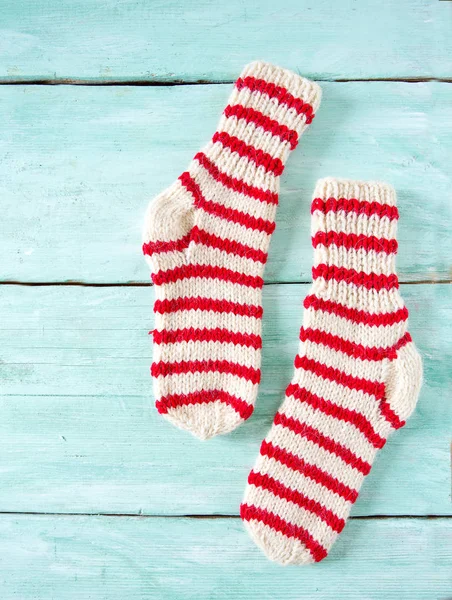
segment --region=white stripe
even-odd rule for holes
[[[346,280],[337,281],[333,279],[328,281],[322,277],[317,277],[314,281],[310,292],[320,298],[335,299],[345,306],[378,314],[384,314],[394,312],[403,306],[403,302],[400,297],[398,290],[395,287],[389,290],[385,288],[378,290],[374,289],[368,290],[365,286],[347,282]]]
[[[214,248],[201,244],[192,242],[190,246],[185,252],[175,251],[160,253],[145,257],[154,275],[161,271],[165,271],[183,266],[189,264],[197,264],[215,266],[227,268],[246,275],[257,276],[262,276],[264,269],[264,263],[246,257],[231,253],[226,252],[218,248]]]
[[[225,252],[220,249],[202,245],[203,244],[195,244],[189,249],[190,257],[190,262],[202,265],[206,265],[225,268],[236,272],[255,277],[262,277],[264,269],[264,264],[255,260],[230,253]]]
[[[325,264],[332,266],[342,267],[348,269],[354,269],[359,272],[382,274],[388,276],[395,273],[395,255],[361,248],[357,249],[353,248],[348,249],[344,247],[332,245],[328,247],[320,245],[316,247],[314,254],[314,266],[321,264]]]
[[[186,258],[184,252],[176,251],[170,251],[168,252],[156,253],[151,256],[145,255],[146,262],[147,262],[153,274],[155,274],[162,270],[164,271],[175,268],[180,267],[187,264]]]
[[[169,362],[217,360],[227,360],[241,365],[258,369],[261,362],[261,351],[254,348],[216,341],[183,341],[170,344],[158,344],[159,348],[159,361]]]
[[[314,193],[315,197],[330,198],[330,197],[341,198],[356,198],[364,201],[371,202],[375,201],[381,204],[385,204],[392,206],[396,206],[396,196],[394,188],[388,184],[377,181],[362,181],[346,179],[339,179],[331,177],[327,177],[317,181]]]
[[[377,213],[369,216],[364,213],[360,214],[343,210],[336,212],[332,210],[325,214],[320,210],[316,210],[312,213],[311,222],[311,231],[313,236],[319,231],[327,232],[332,231],[339,233],[362,235],[390,239],[396,238],[397,228],[397,219],[392,219],[387,216],[380,217]]]
[[[353,285],[348,286],[344,283],[342,288],[339,287],[339,282],[333,281],[328,283],[335,286],[335,296],[328,295],[329,290],[326,289],[326,285],[322,278],[314,281],[310,290],[310,294],[315,294],[318,298],[327,300],[333,299],[338,301],[347,308],[355,309],[368,312],[374,314],[390,314],[402,309],[405,305],[397,287],[390,290],[382,289],[377,292],[375,289],[369,290],[362,286],[359,287],[359,294],[357,286]]]
[[[173,282],[155,286],[155,298],[161,300],[165,299],[170,300],[176,299],[182,297],[200,297],[256,306],[261,306],[261,302],[262,292],[261,288],[255,288],[232,282],[209,278],[197,277],[192,277]]]
[[[155,329],[160,330],[173,330],[183,328],[192,327],[196,329],[205,328],[212,329],[220,327],[234,332],[238,332],[261,335],[262,331],[262,318],[237,315],[230,313],[196,310],[182,310],[177,312],[163,314],[155,313]]]

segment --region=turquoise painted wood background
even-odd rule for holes
[[[0,600],[264,600],[450,600],[452,596],[452,522],[450,450],[452,422],[452,2],[433,0],[288,0],[274,1],[167,0],[5,0],[1,5],[0,60],[0,394]],[[399,268],[402,290],[410,311],[411,332],[425,359],[425,383],[415,416],[387,444],[365,484],[351,520],[328,558],[317,566],[283,568],[266,561],[242,529],[238,508],[248,473],[290,377],[305,296],[310,280],[309,200],[316,178],[327,175],[389,180],[397,189],[401,214]],[[279,210],[266,273],[263,378],[254,416],[233,434],[202,443],[160,419],[153,408],[150,374],[153,289],[140,251],[142,215],[149,199],[173,180],[212,133],[236,76],[246,62],[259,58],[278,63],[320,81],[325,96],[316,120],[291,158],[283,178]]]

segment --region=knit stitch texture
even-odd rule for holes
[[[247,66],[236,83],[212,140],[194,159],[178,180],[150,203],[145,219],[143,251],[151,269],[155,290],[154,362],[151,368],[158,411],[176,425],[203,439],[231,431],[252,414],[260,379],[262,298],[263,274],[271,235],[274,230],[280,176],[289,155],[312,120],[320,102],[321,92],[319,86],[289,71],[257,61]]]
[[[325,557],[344,526],[352,506],[378,452],[384,445],[390,433],[403,426],[415,407],[422,380],[421,359],[407,330],[408,312],[399,293],[395,264],[397,218],[396,196],[392,187],[381,183],[323,179],[317,183],[312,204],[312,240],[314,248],[313,286],[304,303],[305,309],[294,375],[269,433],[262,444],[257,462],[248,479],[241,515],[251,536],[269,558],[282,564],[318,562]]]

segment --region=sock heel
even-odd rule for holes
[[[397,358],[389,364],[387,381],[386,386],[386,400],[391,409],[403,423],[408,419],[415,409],[422,384],[422,360],[416,348],[414,343],[411,341],[397,351]]]
[[[179,179],[153,199],[148,206],[145,217],[145,222],[143,230],[143,252],[153,268],[157,254],[162,252],[175,251],[183,252],[189,243],[191,231],[193,227],[195,210],[192,198],[188,197],[181,185]]]

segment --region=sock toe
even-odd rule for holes
[[[244,419],[233,408],[221,401],[215,401],[207,404],[193,404],[170,409],[163,416],[177,427],[189,431],[196,437],[202,440],[206,440],[220,434],[227,434],[236,428]]]
[[[265,554],[271,561],[284,565],[301,565],[314,563],[315,561],[311,553],[302,542],[285,536],[285,535],[272,529],[259,521],[252,520],[250,521],[244,521],[244,525],[250,536],[256,544]]]

